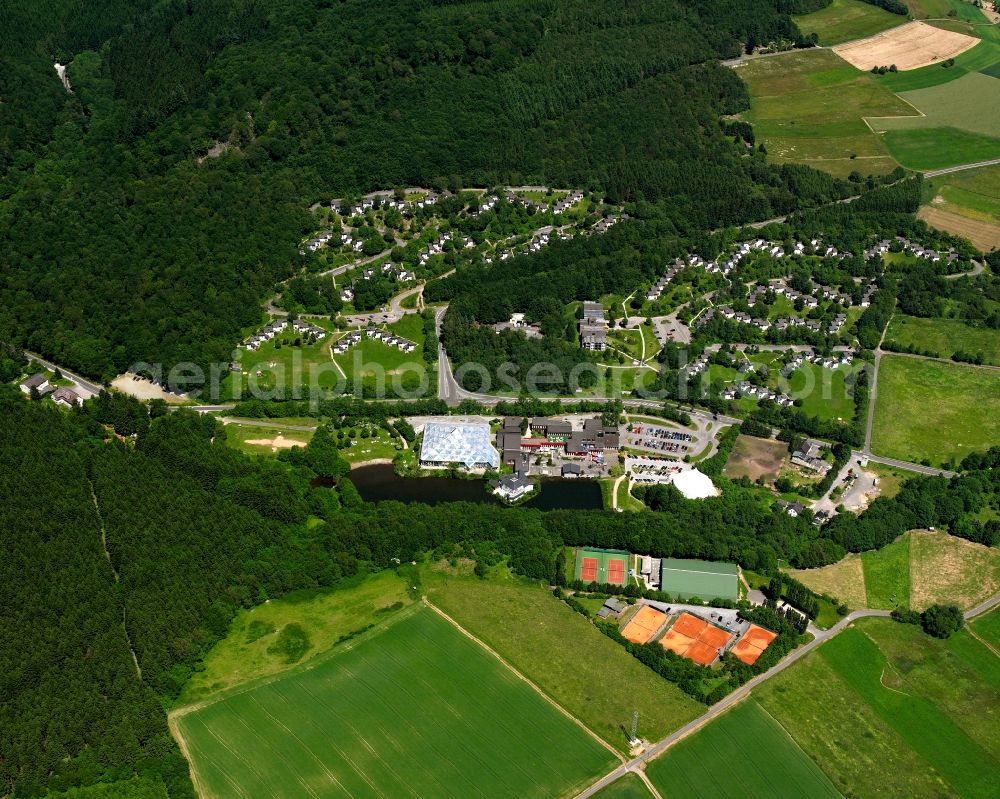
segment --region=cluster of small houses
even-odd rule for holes
[[[403,211],[409,208],[422,208],[431,206],[437,203],[440,196],[431,191],[421,195],[419,199],[409,199],[404,195],[404,199],[396,199],[391,192],[377,192],[364,198],[359,205],[349,206],[341,200],[331,200],[330,209],[339,214],[347,216],[358,216],[374,208],[377,201],[381,201],[382,207]]]
[[[48,378],[44,373],[37,373],[27,378],[19,384],[21,392],[29,396],[34,389],[40,397],[48,396],[58,405],[69,408],[82,404],[82,398],[72,388],[52,386]]]
[[[355,280],[371,280],[378,272],[387,277],[394,279],[399,283],[415,280],[415,273],[400,267],[394,264],[388,262],[383,264],[378,268],[371,266],[363,268],[361,275]],[[354,283],[342,288],[340,293],[340,297],[343,302],[352,302],[355,296]]]
[[[385,330],[370,328],[363,332],[370,340],[376,340],[397,348],[406,353],[411,353],[417,348],[416,343]],[[362,331],[350,331],[331,345],[331,352],[335,354],[344,354],[352,347],[360,343],[362,336]]]
[[[718,306],[706,310],[693,324],[697,327],[707,324],[716,314],[739,323],[753,326],[764,332],[772,328],[779,330],[800,327],[815,333],[823,333],[823,325],[820,321],[794,317],[784,317],[772,321],[754,317],[747,313],[738,311],[728,306]],[[826,331],[828,335],[838,335],[847,321],[847,316],[843,313],[839,313],[827,324]]]
[[[270,341],[289,328],[301,336],[306,337],[313,336],[317,340],[322,340],[328,332],[324,329],[301,319],[297,319],[290,322],[285,319],[277,319],[264,327],[260,332],[249,337],[243,342],[245,348],[255,352],[263,343]]]
[[[430,258],[443,253],[446,242],[451,241],[453,237],[452,233],[446,232],[436,240],[428,244],[424,251],[419,254],[418,259],[421,265],[426,265]],[[470,237],[462,237],[461,240],[462,247],[466,249],[472,248],[476,245]]]
[[[895,241],[901,246],[902,250],[920,258],[936,263],[941,261],[941,253],[935,249],[927,248],[902,236],[896,236]],[[893,243],[888,239],[883,239],[872,247],[864,251],[864,256],[866,260],[876,255],[881,255],[890,251]],[[946,257],[946,262],[950,265],[960,258],[954,248],[949,248]]]
[[[841,366],[850,365],[853,361],[853,352],[846,350],[835,357],[831,356],[825,357],[815,352],[806,352],[798,353],[781,369],[781,375],[787,377],[807,362],[817,364],[827,369],[835,369]]]

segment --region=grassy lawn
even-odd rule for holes
[[[845,558],[834,564],[819,568],[803,570],[790,570],[789,573],[795,578],[817,593],[830,595],[846,603],[853,609],[868,607],[868,598],[865,586],[865,576],[861,556],[855,553],[849,553]]]
[[[312,437],[311,433],[292,430],[282,430],[279,422],[272,427],[265,428],[234,423],[228,423],[225,427],[227,445],[251,455],[273,455],[282,450],[294,446],[305,446]],[[316,420],[312,420],[312,424],[316,425]]]
[[[371,427],[372,436],[368,438],[356,437],[351,440],[351,444],[340,449],[340,455],[352,464],[377,459],[393,459],[398,453],[399,438],[383,429]]]
[[[917,611],[939,602],[954,603],[967,610],[1000,591],[1000,550],[971,542],[940,532],[915,531],[910,533],[911,583],[910,606]]]
[[[864,583],[867,594],[867,607],[873,608],[890,609],[909,605],[911,579],[909,534],[906,534],[879,550],[861,553],[861,558],[864,574]]]
[[[386,618],[386,609],[398,603],[411,604],[405,582],[392,571],[384,571],[369,577],[352,581],[351,585],[336,590],[319,592],[302,592],[277,600],[272,600],[239,614],[233,622],[226,637],[215,645],[205,659],[202,667],[185,686],[181,699],[182,705],[199,701],[207,696],[257,678],[277,673],[293,665],[280,645],[276,646],[283,630],[294,624],[301,632],[298,638],[308,644],[298,646],[302,656],[293,662],[304,662],[334,646],[341,637]]]
[[[703,708],[673,685],[647,668],[540,586],[500,576],[487,580],[444,574],[440,565],[423,570],[423,585],[430,600],[483,640],[608,742],[624,750],[627,744],[622,729],[630,724],[633,710],[640,709],[639,734],[649,740],[657,740],[698,715]]]
[[[800,30],[807,35],[814,32],[819,35],[819,43],[827,46],[866,37],[897,26],[906,22],[906,17],[893,14],[880,8],[855,0],[834,0],[828,6],[810,14],[794,16],[794,19]]]
[[[313,379],[320,388],[331,388],[337,385],[339,375],[330,362],[329,345],[338,335],[332,334],[311,345],[304,343],[300,346],[293,346],[298,335],[294,331],[285,330],[279,336],[262,344],[255,352],[241,348],[237,350],[236,360],[242,368],[242,376],[235,376],[233,380],[241,379],[244,386],[249,385],[267,389],[280,385],[290,389],[294,386],[309,385]],[[317,319],[310,322],[329,330],[333,327],[329,320]]]
[[[801,410],[805,413],[816,416],[825,421],[838,420],[849,422],[854,418],[854,398],[849,395],[846,380],[848,376],[862,367],[861,363],[844,366],[831,370],[820,365],[806,362],[789,376],[787,384],[790,396],[794,399],[802,399]]]
[[[642,781],[636,774],[628,773],[594,795],[594,799],[651,799],[651,794]]]
[[[995,732],[995,711],[1000,705],[1000,658],[985,659],[989,652],[963,632],[946,641],[929,638],[916,626],[899,624],[887,619],[863,619],[754,692],[758,701],[818,764],[845,796],[892,797],[988,796],[993,789],[993,779],[1000,765],[1000,746]]]
[[[971,353],[983,352],[987,363],[1000,365],[1000,331],[983,328],[973,328],[959,320],[936,318],[932,319],[896,314],[891,321],[886,334],[886,339],[905,345],[936,353],[939,357],[948,358],[956,351]]]
[[[841,797],[839,793],[824,773],[757,702],[751,699],[739,704],[692,735],[673,746],[661,757],[654,760],[647,767],[648,778],[664,795],[676,799],[702,799],[709,796],[720,799],[741,799],[749,796],[794,799],[801,797]]]
[[[751,108],[746,117],[754,126],[758,140],[762,140],[772,159],[807,164],[843,177],[855,170],[865,174],[882,174],[890,171],[897,165],[880,140],[864,122],[864,117],[908,115],[914,113],[913,109],[889,91],[883,89],[871,74],[859,71],[829,50],[807,50],[749,62],[738,68],[738,74],[747,83],[751,97]],[[879,13],[878,8],[857,3],[865,8]]]
[[[173,718],[186,743],[194,771],[205,795],[306,797],[395,796],[460,797],[470,795],[546,797],[572,795],[615,763],[609,752],[548,703],[494,657],[429,609],[416,607],[329,656]]]
[[[990,369],[885,354],[882,358],[878,379],[872,447],[875,453],[913,462],[927,461],[933,465],[940,465],[954,458],[959,460],[970,451],[986,449],[1000,440],[1000,372]]]
[[[629,480],[623,480],[619,485],[617,491],[617,505],[625,511],[639,512],[646,509],[646,505],[631,495],[628,490]]]

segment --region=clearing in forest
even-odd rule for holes
[[[914,22],[885,31],[863,40],[833,46],[833,51],[858,69],[867,71],[874,67],[896,65],[901,72],[944,61],[955,57],[979,44],[979,39],[968,35],[935,27],[919,21]]]
[[[548,798],[573,795],[615,763],[613,754],[544,699],[507,666],[429,609],[416,606],[350,644],[295,670],[175,714],[171,720],[190,759],[195,780],[204,799],[269,796],[306,799],[363,796],[462,798],[477,795]]]

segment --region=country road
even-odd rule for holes
[[[65,378],[70,380],[83,389],[85,394],[89,394],[98,395],[102,389],[101,386],[77,375],[47,360],[36,354],[26,350],[24,354],[33,361],[39,364],[46,369],[52,371],[59,370]]]
[[[1000,164],[1000,158],[991,160],[969,163],[936,170],[923,171],[924,177],[936,177],[947,174],[978,168]]]
[[[654,759],[678,742],[693,733],[749,695],[756,686],[780,673],[838,634],[859,618],[872,617],[890,617],[890,611],[873,609],[860,609],[850,613],[828,630],[820,630],[810,625],[810,631],[814,636],[813,640],[794,651],[766,672],[757,676],[714,705],[703,714],[656,743],[640,755],[619,766],[578,794],[574,799],[587,799],[629,772],[640,773],[647,762]],[[968,621],[1000,604],[1000,594],[996,594],[963,614]]]

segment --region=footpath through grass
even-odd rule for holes
[[[915,625],[901,625],[888,619],[862,619],[795,665],[754,691],[758,701],[817,763],[845,796],[897,797],[992,796],[1000,763],[1000,742],[996,721],[1000,706],[1000,659],[963,631],[945,642],[928,637]]]
[[[1000,441],[1000,370],[894,355],[883,355],[879,371],[872,445],[873,453],[903,460],[940,466],[954,459],[960,461],[968,452],[985,450]]]
[[[769,799],[838,798],[840,794],[824,773],[798,746],[772,717],[753,699],[743,702],[669,749],[663,756],[652,761],[647,768],[647,775],[656,788],[672,799],[743,799],[747,797],[765,797]]]
[[[625,730],[630,725],[633,710],[640,709],[639,735],[649,740],[658,740],[700,714],[705,709],[674,685],[645,667],[586,620],[540,586],[512,578],[499,570],[488,580],[446,573],[447,563],[423,569],[424,590],[430,600],[497,651],[570,712],[614,746],[626,750]]]
[[[615,761],[611,753],[551,705],[499,661],[428,608],[414,609],[332,656],[174,718],[185,742],[203,795],[214,797],[348,797],[355,796],[427,797],[512,796],[542,799],[571,795],[609,769]]]

